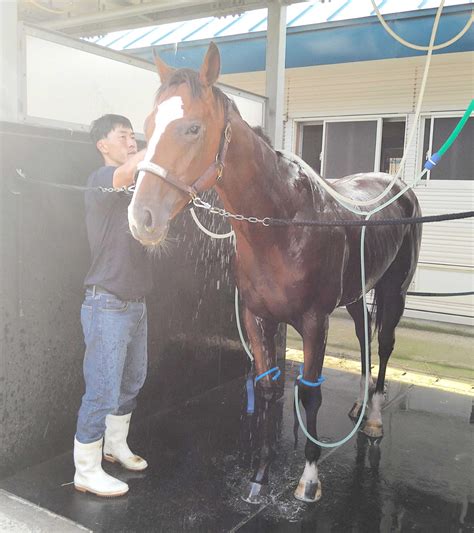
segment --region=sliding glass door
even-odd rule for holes
[[[328,179],[337,179],[353,173],[377,171],[376,153],[378,121],[374,120],[361,121],[349,121],[325,122],[324,137],[323,143],[322,176]]]
[[[301,139],[300,152],[303,159],[319,174],[328,179],[337,179],[354,173],[379,171],[396,174],[403,154],[406,122],[404,118],[381,118],[374,118],[343,120],[322,120],[300,125]]]

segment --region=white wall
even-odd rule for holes
[[[123,114],[130,118],[136,132],[143,133],[144,120],[153,108],[154,96],[160,85],[159,77],[152,64],[84,42],[49,32],[26,27],[24,64],[22,68],[24,73],[23,98],[25,102],[24,119],[30,122],[74,129],[87,129],[92,121],[103,114],[110,113]],[[222,87],[223,91],[235,100],[244,118],[253,126],[263,124],[265,99],[230,87]]]
[[[131,121],[136,131],[142,134],[144,120],[153,107],[154,95],[159,85],[158,73],[137,66],[109,59],[89,52],[28,35],[26,60],[27,100],[26,114],[30,120],[42,121],[47,120],[87,126],[95,119],[104,114],[111,113],[126,115]]]

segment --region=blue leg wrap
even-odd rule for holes
[[[255,384],[261,379],[264,377],[273,373],[275,373],[276,374],[272,377],[272,381],[276,381],[279,377],[281,375],[281,371],[278,366],[276,366],[271,369],[266,371],[255,377]]]
[[[300,368],[300,373],[297,378],[297,382],[298,381],[303,384],[310,387],[317,387],[321,385],[325,380],[325,379],[322,375],[318,378],[316,382],[311,382],[304,379],[303,378],[303,365],[301,365]]]
[[[253,380],[251,376],[249,376],[246,381],[247,397],[247,414],[253,414],[254,412],[255,406],[254,385]]]

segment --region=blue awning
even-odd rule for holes
[[[233,16],[218,18],[212,17],[116,32],[100,37],[86,39],[99,45],[126,52],[149,61],[153,60],[153,47],[170,64],[176,67],[198,67],[210,40],[218,44],[223,58],[222,73],[232,73],[265,70],[267,9],[260,9]],[[388,35],[374,14],[371,0],[333,0],[329,2],[307,2],[289,5],[287,9],[287,41],[286,68],[421,55],[425,53],[407,48]],[[377,5],[395,31],[409,41],[424,45],[428,44],[435,14],[440,0],[377,0]],[[436,39],[437,43],[449,40],[463,28],[470,16],[473,1],[446,0]],[[472,27],[463,37],[452,46],[438,52],[445,53],[474,50],[474,28]]]
[[[106,35],[86,39],[99,45],[118,50],[128,50],[158,45],[173,44],[213,38],[237,35],[247,35],[254,32],[267,31],[267,9],[259,9],[234,16],[218,17],[210,17],[183,22],[178,22],[110,33]],[[353,20],[375,15],[370,0],[332,0],[331,2],[321,3],[317,1],[292,4],[287,7],[287,28],[348,20]],[[380,11],[384,14],[411,12],[438,7],[440,0],[376,0]],[[460,0],[445,0],[445,6],[472,4],[472,0],[468,2]]]

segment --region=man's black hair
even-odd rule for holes
[[[90,130],[90,134],[92,141],[96,144],[100,140],[104,138],[114,129],[118,126],[123,126],[129,128],[133,131],[132,125],[129,119],[123,116],[115,114],[106,114],[92,122]]]

